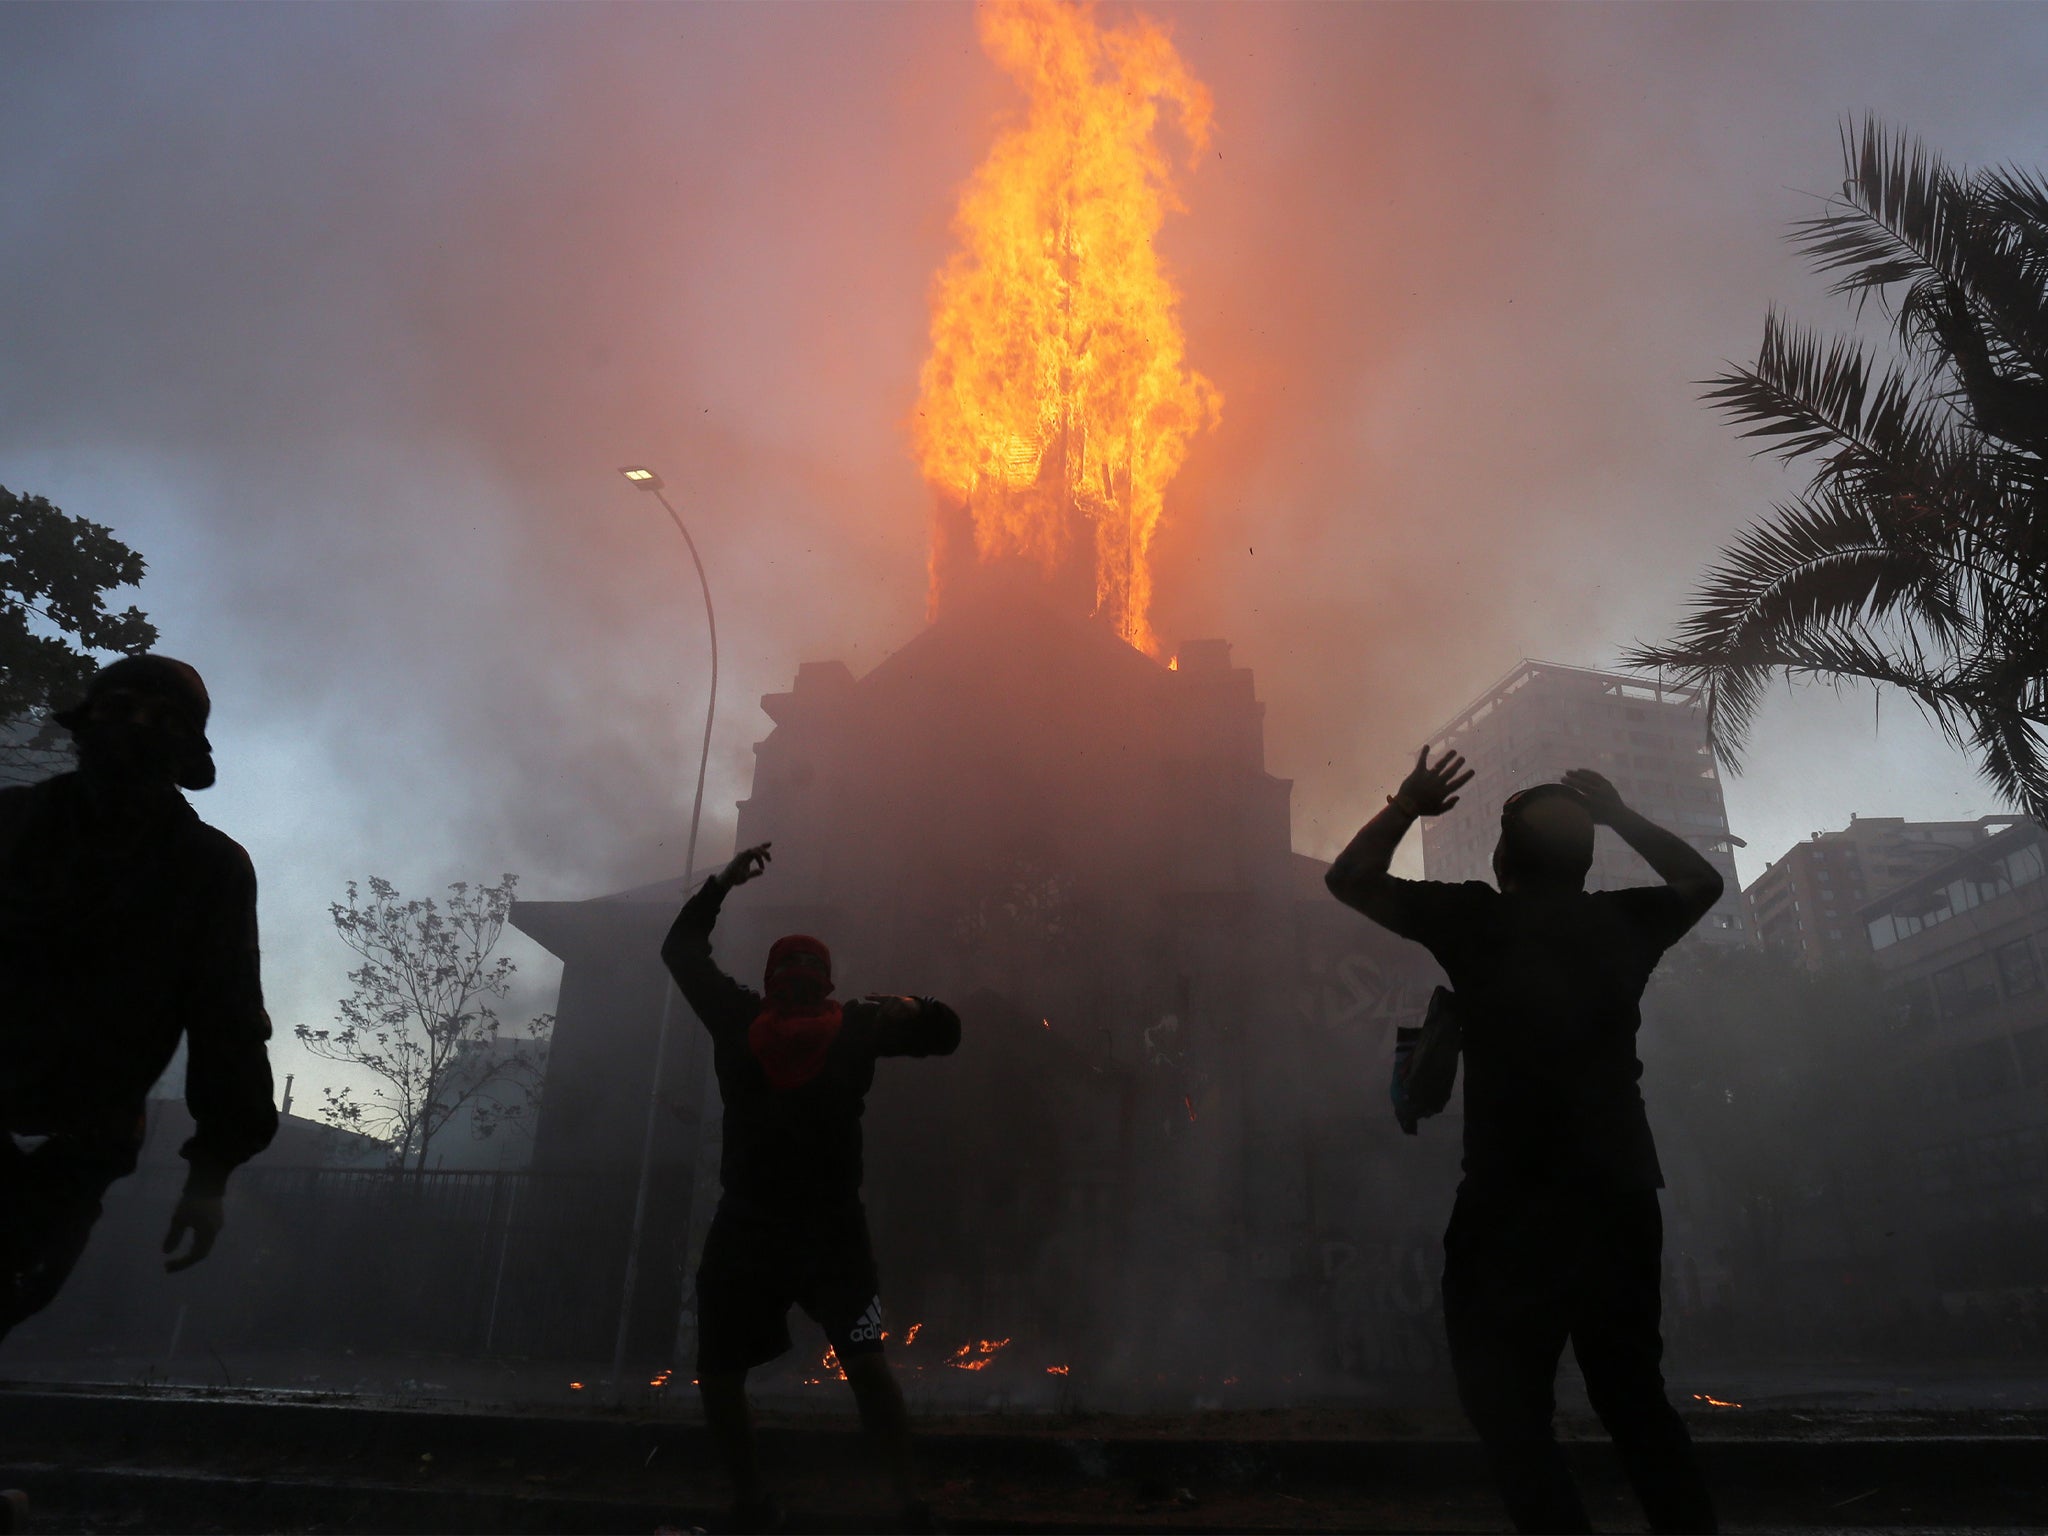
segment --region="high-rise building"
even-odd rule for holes
[[[1636,677],[1526,659],[1434,733],[1434,742],[1462,751],[1474,775],[1458,811],[1422,825],[1425,874],[1436,881],[1489,880],[1501,801],[1518,789],[1557,779],[1569,768],[1588,767],[1608,776],[1631,806],[1692,842],[1714,865],[1726,883],[1726,892],[1696,932],[1712,941],[1747,942],[1751,931],[1735,872],[1721,784],[1706,738],[1704,708],[1699,691]],[[1607,829],[1601,829],[1587,888],[1608,889],[1647,884],[1655,878],[1637,855]]]
[[[1846,829],[1815,833],[1770,864],[1744,894],[1754,932],[1762,943],[1796,953],[1811,971],[1871,954],[1866,927],[1857,917],[1858,909],[1898,888],[1989,835],[1991,828],[1977,821],[1911,822],[1895,817],[1852,817]]]

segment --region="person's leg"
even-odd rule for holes
[[[917,1499],[909,1418],[904,1398],[883,1354],[879,1280],[863,1209],[858,1204],[822,1223],[814,1263],[797,1300],[826,1333],[852,1390],[866,1434],[878,1451],[907,1530],[930,1529],[930,1511]]]
[[[878,1449],[897,1503],[907,1509],[917,1501],[909,1416],[903,1394],[882,1352],[859,1353],[842,1361],[864,1430]]]
[[[768,1495],[760,1474],[750,1411],[745,1392],[746,1369],[699,1375],[698,1385],[708,1434],[731,1482],[736,1504],[743,1506],[765,1502]]]
[[[1610,1434],[1653,1532],[1711,1532],[1717,1529],[1715,1511],[1684,1422],[1669,1402],[1661,1370],[1661,1215],[1655,1190],[1609,1196],[1593,1229],[1592,1263],[1573,1323],[1573,1344],[1593,1407]]]
[[[1554,1377],[1567,1332],[1555,1255],[1569,1246],[1568,1234],[1543,1231],[1542,1213],[1525,1203],[1461,1192],[1445,1240],[1446,1260],[1443,1283],[1446,1332],[1461,1405],[1482,1443],[1492,1477],[1518,1532],[1590,1532],[1590,1522],[1554,1433]]]
[[[723,1209],[714,1216],[697,1277],[699,1320],[697,1376],[708,1436],[727,1473],[735,1496],[731,1522],[736,1529],[758,1531],[779,1529],[782,1519],[762,1476],[745,1386],[748,1369],[784,1353],[791,1345],[786,1325],[787,1287],[780,1282],[781,1255],[773,1234],[732,1218]]]

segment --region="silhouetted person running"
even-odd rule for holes
[[[1635,1042],[1644,987],[1663,953],[1698,922],[1723,892],[1722,877],[1694,847],[1628,808],[1604,776],[1581,769],[1508,798],[1493,861],[1498,886],[1399,880],[1388,873],[1394,850],[1416,818],[1447,813],[1470,774],[1451,751],[1431,766],[1426,747],[1398,792],[1337,858],[1326,878],[1333,895],[1398,934],[1426,945],[1448,974],[1462,1021],[1465,1083],[1464,1176],[1445,1238],[1444,1317],[1462,1405],[1484,1445],[1493,1476],[1519,1531],[1586,1532],[1591,1525],[1553,1431],[1555,1370],[1569,1338],[1594,1408],[1611,1435],[1654,1531],[1714,1531],[1715,1515],[1683,1422],[1667,1400],[1661,1370],[1661,1172],[1641,1096]],[[1596,824],[1611,826],[1665,882],[1662,886],[1586,893]]]
[[[198,818],[179,789],[205,789],[216,777],[205,727],[211,704],[198,672],[182,662],[152,655],[114,661],[96,674],[81,705],[55,715],[76,742],[78,768],[35,785],[0,790],[0,1118],[0,1293],[0,1336],[52,1301],[83,1250],[109,1184],[133,1171],[143,1138],[145,1100],[184,1037],[187,1044],[186,1098],[196,1129],[182,1149],[189,1171],[163,1246],[172,1271],[205,1259],[221,1231],[228,1172],[269,1145],[277,1127],[259,971],[255,873],[242,847]],[[15,1138],[47,1138],[25,1151]]]
[[[882,1445],[906,1529],[929,1529],[930,1513],[915,1494],[906,1406],[884,1357],[879,1287],[861,1195],[863,1164],[861,1117],[878,1057],[949,1055],[960,1042],[960,1023],[954,1011],[930,998],[884,997],[834,1003],[829,952],[815,937],[789,934],[772,944],[765,967],[764,996],[732,980],[711,959],[711,932],[727,892],[765,872],[771,845],[745,849],[686,902],[662,946],[663,961],[710,1034],[724,1110],[720,1202],[708,1233],[697,1279],[699,1321],[698,1378],[707,1424],[734,1481],[736,1529],[775,1530],[782,1516],[760,1477],[745,1392],[746,1372],[789,1350],[788,1308],[799,1305],[823,1328],[851,1385],[864,1427]]]

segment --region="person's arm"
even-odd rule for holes
[[[955,1010],[931,997],[908,997],[897,996],[874,999],[880,1005],[875,1034],[875,1055],[922,1057],[953,1054],[960,1042],[962,1025]]]
[[[1627,806],[1613,784],[1594,770],[1576,769],[1563,774],[1562,783],[1582,796],[1596,823],[1611,827],[1651,868],[1669,889],[1688,929],[1720,899],[1724,889],[1724,879],[1708,859],[1682,837],[1662,827]]]
[[[224,1225],[224,1191],[229,1172],[269,1146],[279,1123],[267,1045],[272,1030],[262,997],[256,909],[256,877],[244,850],[231,844],[209,923],[209,953],[199,959],[181,1009],[188,1052],[185,1097],[196,1128],[181,1150],[189,1171],[163,1244],[167,1271],[180,1271],[206,1258]],[[177,1251],[188,1234],[192,1244],[182,1255]]]
[[[1392,856],[1413,822],[1422,816],[1444,815],[1458,803],[1458,791],[1472,776],[1461,755],[1447,749],[1437,764],[1430,765],[1427,745],[1387,806],[1364,826],[1332,864],[1324,879],[1333,896],[1394,932],[1413,938],[1416,884],[1390,875]]]
[[[744,1016],[750,1017],[758,1004],[757,996],[724,972],[711,957],[711,935],[727,892],[761,874],[770,860],[768,843],[739,852],[722,871],[711,876],[683,906],[662,944],[660,957],[685,998],[706,1028],[715,1032],[724,1020]]]

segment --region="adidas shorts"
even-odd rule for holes
[[[786,1319],[791,1305],[799,1306],[821,1327],[841,1360],[883,1350],[879,1285],[863,1207],[856,1203],[836,1213],[798,1220],[766,1219],[721,1206],[711,1223],[697,1277],[699,1319],[697,1372],[700,1376],[744,1370],[778,1357],[792,1347]]]

